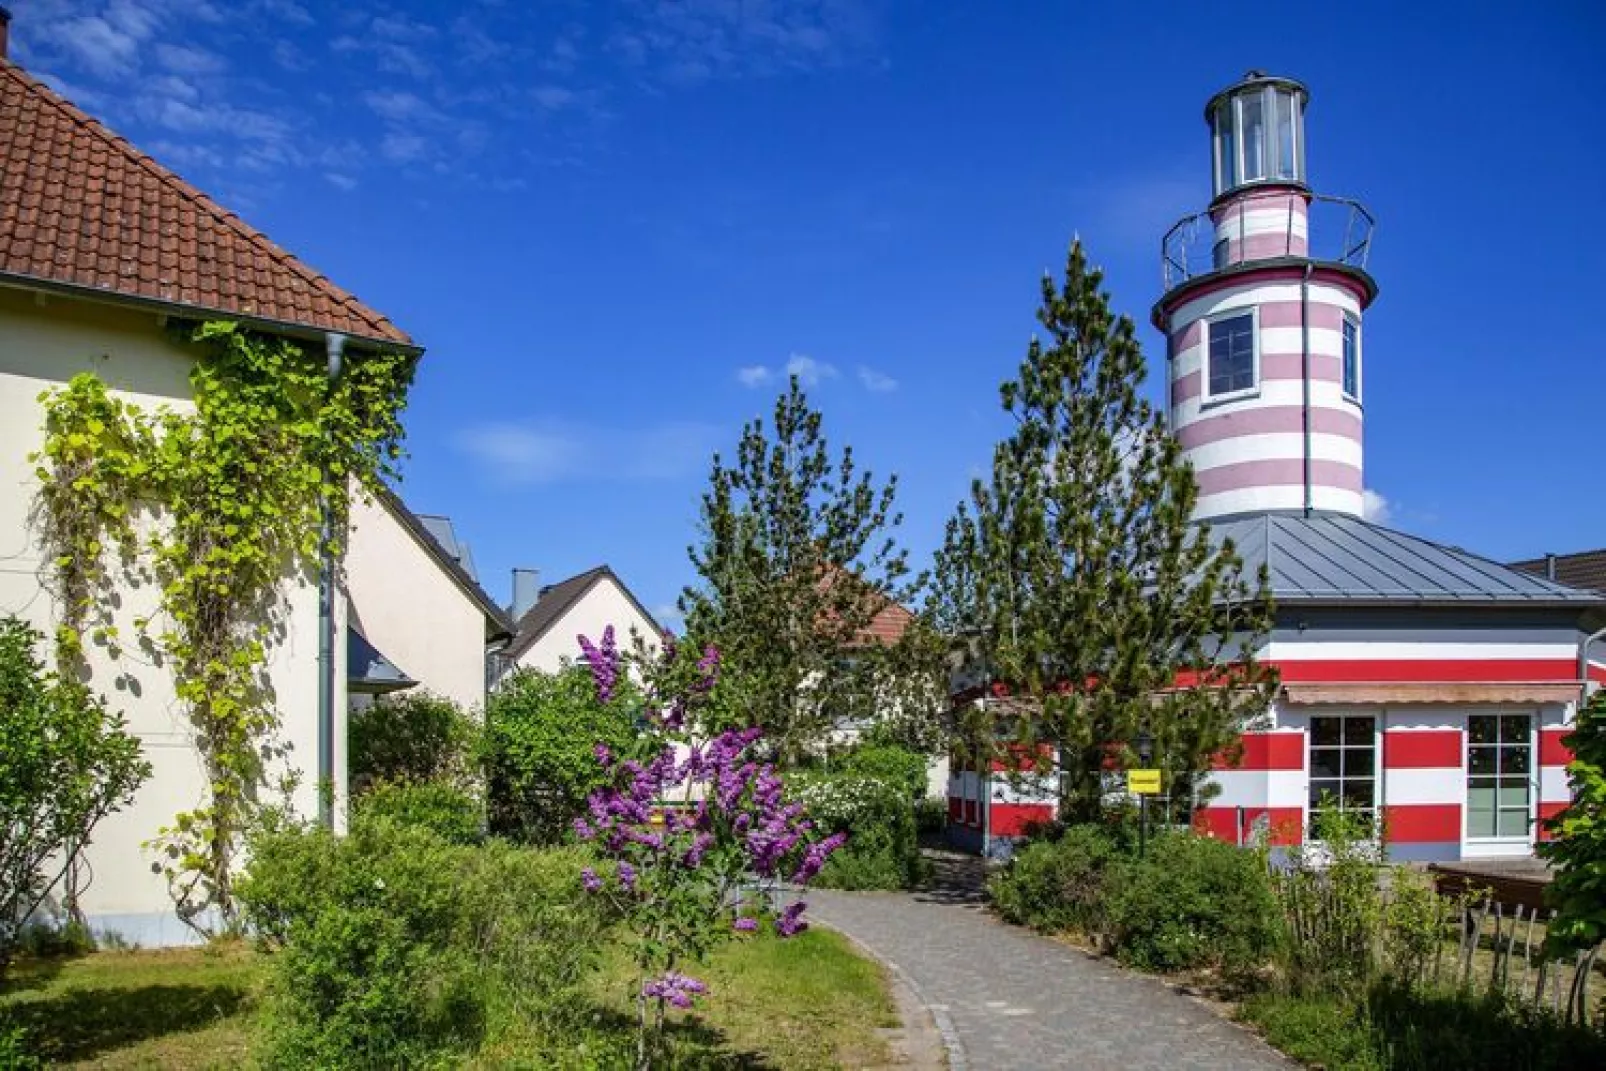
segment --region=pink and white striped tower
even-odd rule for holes
[[[1310,94],[1296,81],[1251,71],[1242,81],[1211,98],[1205,113],[1212,132],[1213,200],[1206,211],[1181,220],[1162,241],[1165,294],[1154,307],[1153,322],[1167,335],[1170,424],[1195,470],[1200,490],[1195,519],[1265,511],[1330,511],[1361,515],[1363,507],[1362,408],[1362,317],[1378,290],[1365,268],[1373,219],[1359,203],[1313,194],[1306,182],[1303,116]]]

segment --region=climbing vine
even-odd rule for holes
[[[166,407],[150,412],[111,396],[99,377],[86,372],[44,397],[46,438],[38,460],[35,521],[61,612],[56,648],[61,668],[83,668],[85,635],[120,653],[110,612],[118,578],[150,578],[159,593],[158,613],[134,620],[143,640],[172,671],[177,696],[189,715],[210,787],[205,801],[158,832],[154,840],[181,919],[201,931],[235,922],[234,865],[243,831],[285,765],[276,700],[268,670],[269,652],[283,636],[290,584],[316,582],[322,510],[330,510],[338,560],[353,487],[376,488],[400,456],[401,415],[414,364],[409,355],[364,353],[331,380],[322,353],[227,322],[213,322],[183,334],[198,350],[192,372],[193,412]]]

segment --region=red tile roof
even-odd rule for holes
[[[295,328],[337,332],[412,348],[411,339],[386,318],[287,253],[233,214],[10,62],[0,58],[0,278],[8,276]]]

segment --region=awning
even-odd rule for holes
[[[347,627],[348,691],[359,694],[385,694],[416,686],[417,682],[409,677],[398,667],[381,653],[355,629]]]
[[[1538,704],[1567,703],[1578,699],[1581,687],[1576,682],[1373,682],[1291,683],[1283,685],[1283,696],[1289,704],[1501,704],[1505,703]]]

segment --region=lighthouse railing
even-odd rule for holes
[[[1365,269],[1375,226],[1375,219],[1361,202],[1335,196],[1282,194],[1274,210],[1266,198],[1243,197],[1214,209],[1190,215],[1178,221],[1162,239],[1162,281],[1166,292],[1194,278],[1252,262],[1287,256]]]

